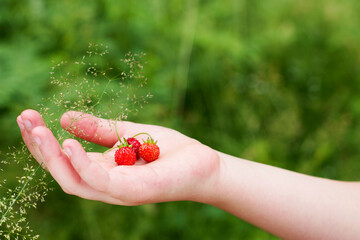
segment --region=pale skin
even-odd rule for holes
[[[66,193],[76,195],[82,198],[114,204],[131,206],[159,202],[188,200],[212,205],[228,212],[283,239],[357,239],[360,235],[360,182],[345,182],[314,177],[234,157],[217,151],[174,130],[158,126],[122,121],[117,123],[76,112],[66,112],[61,119],[61,126],[81,138],[109,148],[117,145],[118,140],[113,125],[116,124],[120,137],[130,137],[140,132],[147,132],[157,139],[161,154],[159,160],[149,163],[139,160],[135,166],[117,166],[113,160],[114,150],[106,153],[87,153],[76,139],[67,139],[60,145],[52,133],[45,125],[40,114],[33,110],[25,110],[17,119],[25,143],[36,160],[46,168]]]

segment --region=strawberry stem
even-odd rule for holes
[[[110,148],[101,154],[104,154],[116,148],[129,147],[133,148],[132,147],[132,145],[129,145],[126,139],[125,138],[124,136],[122,141],[119,137],[119,145],[115,146],[111,148]]]
[[[115,146],[115,147],[110,148],[101,154],[103,154],[103,155],[116,148],[119,148],[119,146]]]
[[[145,132],[142,132],[138,133],[131,138],[135,138],[137,136],[144,134],[148,136],[149,136],[150,139],[152,139],[151,135]]]
[[[118,132],[117,128],[117,124],[115,122],[115,129],[118,140],[121,142]]]
[[[115,129],[118,140],[119,138],[120,145],[118,145],[109,149],[102,153],[103,154],[104,154],[116,148],[120,148],[122,144],[122,142],[119,136],[119,134],[117,129],[117,125],[115,122]]]

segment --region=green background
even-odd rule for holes
[[[215,149],[240,157],[316,176],[342,180],[360,180],[360,117],[360,2],[356,0],[296,0],[292,1],[278,0],[196,0],[170,1],[158,0],[136,1],[114,0],[80,1],[10,0],[0,0],[0,150],[12,145],[19,146],[21,140],[15,119],[22,110],[29,108],[36,109],[42,98],[51,96],[50,73],[51,60],[72,60],[81,57],[90,42],[103,43],[120,58],[129,51],[146,53],[148,63],[145,68],[153,98],[143,110],[131,120],[171,127],[199,140]],[[114,206],[80,199],[63,193],[56,183],[50,183],[55,189],[37,209],[31,212],[28,219],[35,232],[40,234],[40,239],[217,239],[277,239],[269,234],[227,213],[210,206],[188,202],[164,203],[133,207]],[[1,174],[11,179],[12,175]]]

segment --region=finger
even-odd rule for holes
[[[72,168],[71,163],[70,165],[67,157],[63,152],[59,144],[50,130],[45,127],[35,127],[32,132],[34,138],[38,139],[36,142],[44,158],[44,163],[48,168],[51,174],[58,183],[62,186],[66,186],[64,190],[69,189],[73,182],[79,183],[81,179]]]
[[[68,131],[76,136],[88,141],[101,145],[108,147],[112,147],[119,140],[116,133],[115,126],[115,122],[116,124],[118,133],[120,138],[124,136],[130,137],[140,132],[149,132],[154,126],[123,121],[117,122],[96,117],[89,114],[81,113],[82,112],[69,111],[62,116],[61,120],[61,126]]]
[[[35,138],[39,138],[37,142],[40,150],[44,158],[45,163],[54,179],[58,182],[61,187],[66,193],[76,195],[83,198],[102,201],[111,203],[115,203],[119,202],[115,199],[98,192],[85,183],[80,177],[74,169],[68,158],[61,148],[59,144],[50,130],[45,127],[35,127],[32,132]]]
[[[68,154],[72,166],[76,171],[83,181],[84,181],[91,187],[98,191],[106,193],[108,188],[109,178],[108,174],[103,167],[98,164],[97,162],[90,160],[85,151],[79,142],[73,139],[66,139],[63,144],[64,149]]]
[[[17,122],[19,126],[22,137],[25,144],[35,159],[40,163],[42,162],[42,157],[37,147],[34,142],[34,139],[32,139],[25,128],[25,126],[21,116],[18,116],[17,118]]]
[[[33,128],[37,126],[45,126],[45,124],[43,120],[41,115],[36,111],[31,109],[26,109],[28,110],[24,110],[20,115],[24,122],[26,129],[31,131],[32,129]]]
[[[41,126],[45,126],[45,125],[40,115],[36,111],[32,110],[26,110],[21,113],[21,115],[17,117],[17,122],[19,126],[21,133],[23,139],[25,144],[31,153],[37,161],[41,164],[43,161],[41,154],[39,150],[35,141],[38,139],[34,139],[30,133],[34,127]]]
[[[60,122],[62,127],[71,133],[78,137],[97,144],[109,147],[112,147],[118,140],[116,134],[114,130],[114,122],[107,120],[98,118],[91,115],[79,112],[69,111],[62,116]]]

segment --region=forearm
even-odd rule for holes
[[[348,183],[313,177],[233,157],[219,152],[221,165],[217,183],[209,199],[209,203],[233,214],[248,222],[253,224],[284,239],[353,239],[360,236],[360,223],[359,219],[360,213],[360,187],[358,183]]]

